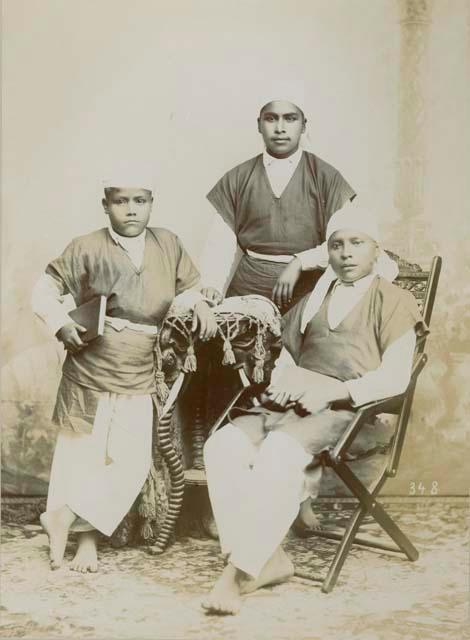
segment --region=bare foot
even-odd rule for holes
[[[289,580],[294,574],[294,565],[280,545],[265,565],[262,570],[258,578],[247,581],[242,585],[242,594],[250,593],[262,587],[281,583]]]
[[[59,509],[41,514],[40,521],[49,538],[50,554],[50,559],[51,569],[55,570],[61,566],[67,541],[69,529],[77,516],[65,505]]]
[[[230,563],[228,563],[217,581],[208,597],[202,603],[202,607],[209,613],[213,613],[223,615],[233,615],[239,612],[241,600],[241,595],[244,583],[249,580],[248,576],[243,572]]]
[[[97,572],[98,568],[97,549],[97,542],[98,534],[96,530],[84,532],[78,534],[78,548],[75,556],[71,563],[70,568],[71,570],[84,573],[89,572]]]
[[[308,498],[301,503],[299,513],[293,524],[293,528],[296,534],[300,537],[307,537],[315,531],[319,531],[322,530],[321,522],[314,512],[312,506],[312,502],[310,498]]]

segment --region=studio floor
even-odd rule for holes
[[[218,617],[206,615],[199,604],[222,567],[216,540],[187,537],[180,539],[161,556],[149,556],[142,547],[114,549],[104,543],[100,547],[100,568],[98,574],[79,574],[68,570],[75,543],[69,542],[63,567],[54,573],[49,570],[47,539],[38,524],[3,524],[0,636],[10,638],[71,638],[105,640],[226,640],[414,640],[461,639],[468,633],[470,592],[469,585],[470,546],[468,537],[470,502],[467,498],[401,499],[388,498],[382,502],[420,550],[419,561],[412,563],[395,554],[371,551],[358,547],[353,548],[334,591],[326,596],[320,591],[320,582],[311,583],[296,577],[283,585],[263,589],[245,598],[241,611],[237,616]],[[317,538],[300,539],[290,534],[285,547],[297,566],[320,579],[332,557],[335,543]],[[333,501],[320,502],[319,509],[323,527],[329,527],[341,521],[352,505]],[[374,535],[374,528],[366,525],[367,533]]]

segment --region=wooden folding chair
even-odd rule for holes
[[[402,552],[411,561],[417,560],[419,555],[417,550],[377,500],[377,496],[388,478],[394,478],[397,473],[418,377],[427,361],[427,357],[424,351],[426,339],[424,335],[417,343],[410,382],[406,392],[402,395],[365,405],[358,410],[353,420],[336,445],[322,453],[322,463],[329,467],[337,474],[359,502],[348,523],[343,535],[326,531],[314,531],[313,535],[341,541],[339,545],[326,577],[322,584],[322,592],[330,593],[334,587],[352,544],[389,551]],[[347,461],[351,461],[348,451],[363,425],[368,423],[381,413],[393,414],[398,416],[387,466],[371,488],[367,489],[349,467]],[[400,270],[396,283],[414,294],[421,309],[424,321],[429,327],[435,299],[442,261],[437,255],[433,260],[429,271],[421,271],[417,265],[405,264],[405,268]],[[386,544],[361,538],[356,535],[366,515],[371,516],[380,525],[396,545]]]
[[[423,336],[417,343],[411,378],[406,392],[402,395],[364,405],[356,412],[353,420],[336,445],[321,453],[321,462],[332,469],[358,500],[359,504],[353,513],[343,533],[320,530],[312,531],[312,535],[341,541],[322,585],[322,592],[327,593],[332,592],[350,549],[353,544],[389,551],[402,552],[410,561],[415,561],[419,555],[417,550],[377,500],[377,496],[387,479],[396,476],[413,400],[417,379],[428,359],[424,351],[426,338]],[[382,413],[398,415],[387,466],[370,489],[366,488],[360,480],[351,470],[348,463],[356,459],[348,453],[351,446],[362,427]],[[412,265],[391,254],[398,262],[400,269],[396,284],[411,291],[416,298],[426,325],[429,327],[442,263],[441,257],[434,257],[429,271],[423,271],[419,265]],[[387,544],[362,538],[356,535],[366,516],[371,517],[379,524],[392,539],[395,545]],[[242,389],[233,400],[211,429],[212,434],[224,421],[229,409],[249,395],[251,389]],[[303,578],[313,579],[311,576],[300,571],[295,574]]]

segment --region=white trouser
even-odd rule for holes
[[[230,561],[238,568],[254,577],[259,575],[263,567],[283,540],[298,512],[299,504],[304,493],[304,468],[313,459],[295,439],[285,433],[273,431],[268,434],[259,447],[255,446],[242,430],[230,423],[218,431],[207,440],[204,450],[204,455],[209,494],[218,529],[222,552],[230,554]]]
[[[48,511],[67,505],[79,518],[71,528],[76,531],[96,529],[106,535],[111,535],[132,505],[148,476],[151,460],[153,406],[150,395],[126,395],[103,392],[99,401],[92,432],[88,434],[63,429],[59,432],[52,464],[47,504]]]

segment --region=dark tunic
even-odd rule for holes
[[[239,246],[245,251],[249,249],[258,253],[274,255],[289,255],[313,248],[325,241],[326,227],[331,215],[356,194],[336,169],[310,152],[304,151],[292,177],[279,198],[274,195],[263,163],[263,156],[259,155],[239,165],[225,174],[208,194],[208,199],[225,221],[235,232]],[[286,265],[250,258],[245,253],[230,284],[227,295],[259,294],[270,298],[274,285]],[[312,289],[321,272],[303,272],[294,292],[295,300]]]
[[[196,284],[199,279],[199,274],[178,237],[168,230],[160,228],[147,228],[142,268],[137,269],[121,246],[115,243],[108,231],[104,228],[73,240],[61,255],[47,266],[46,273],[55,279],[63,291],[72,295],[77,306],[99,295],[107,296],[106,315],[129,320],[134,323],[157,326],[161,323],[175,296]],[[63,375],[58,394],[53,420],[58,424],[82,430],[92,426],[100,391],[131,395],[153,393],[155,389],[154,354],[155,336],[125,328],[120,332],[105,324],[104,335],[96,338],[77,354],[68,352],[63,367]]]

